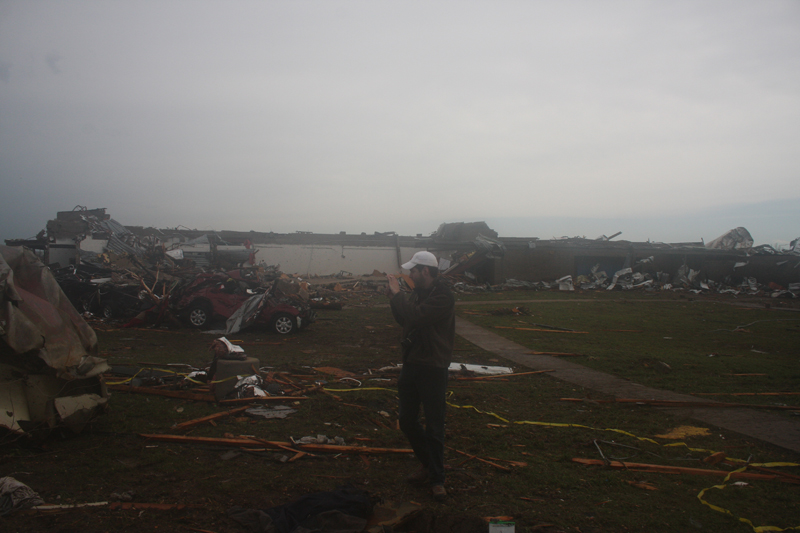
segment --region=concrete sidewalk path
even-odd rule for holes
[[[506,359],[535,370],[555,370],[547,374],[561,380],[619,398],[697,402],[709,402],[707,399],[648,387],[554,357],[530,354],[532,350],[471,323],[463,318],[456,317],[456,333],[476,345]],[[794,419],[767,411],[744,408],[722,408],[705,407],[701,408],[659,408],[686,415],[694,419],[770,443],[800,453],[800,416]]]

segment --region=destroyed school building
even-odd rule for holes
[[[777,250],[768,245],[754,246],[754,240],[745,228],[736,228],[710,242],[664,243],[617,240],[618,234],[597,239],[575,238],[550,239],[501,237],[485,223],[444,223],[430,235],[402,236],[393,232],[366,234],[318,234],[303,232],[285,234],[250,231],[226,231],[210,232],[184,228],[162,229],[127,226],[115,221],[104,209],[89,209],[78,206],[72,211],[58,212],[35,239],[7,240],[6,245],[33,248],[47,265],[65,267],[104,253],[120,256],[159,252],[174,262],[189,262],[200,268],[235,268],[238,264],[267,266],[300,277],[352,277],[399,271],[401,265],[417,251],[428,250],[440,257],[442,270],[461,287],[476,290],[491,286],[574,289],[629,289],[634,288],[756,292],[760,290],[773,295],[795,296],[800,293],[800,238],[794,240],[788,250]]]

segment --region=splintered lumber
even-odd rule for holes
[[[414,453],[412,449],[351,446],[323,444],[296,444],[291,442],[271,441],[247,437],[227,438],[194,437],[181,435],[159,434],[140,434],[141,437],[151,440],[170,442],[181,444],[200,444],[223,445],[241,447],[258,447],[269,446],[273,448],[285,450],[289,447],[293,451],[357,454],[409,454]]]
[[[786,477],[777,475],[761,474],[746,472],[734,472],[686,467],[680,467],[661,465],[612,461],[606,462],[599,459],[572,458],[572,461],[583,465],[600,466],[608,466],[614,469],[621,469],[625,470],[672,474],[685,474],[700,475],[724,477],[730,475],[730,479],[742,479],[775,480],[797,483],[798,482]]]
[[[342,402],[343,401],[341,397],[334,394],[328,391],[323,388],[322,388],[318,390],[321,390],[319,391],[327,395],[340,402]]]
[[[625,480],[625,482],[632,486],[639,488],[641,488],[646,490],[650,490],[654,491],[659,489],[653,485],[648,483]]]
[[[748,469],[752,469],[772,475],[777,475],[775,476],[787,478],[791,480],[795,483],[800,483],[800,476],[795,475],[767,468],[759,467],[754,465],[748,464],[747,467]],[[729,463],[725,463],[729,465],[736,466]]]
[[[321,444],[296,444],[295,447],[304,451],[335,453],[362,454],[409,454],[413,453],[413,449],[397,448],[384,448],[368,447]]]
[[[716,452],[709,456],[704,458],[702,461],[707,464],[713,465],[718,464],[726,459],[726,455],[725,452]]]
[[[342,378],[347,377],[354,377],[358,374],[341,369],[333,367],[314,367],[314,371],[315,370],[321,373],[332,375],[336,377]]]
[[[239,408],[217,413],[196,419],[173,425],[171,429],[182,429],[206,422],[210,422],[217,419],[233,415],[246,410],[250,406],[245,406]]]
[[[246,447],[262,446],[269,443],[275,448],[292,447],[292,442],[276,442],[264,441],[259,439],[243,438],[223,438],[201,437],[194,437],[181,435],[159,434],[140,434],[141,437],[151,440],[171,442],[182,444],[188,444],[192,443],[199,444],[209,444]]]
[[[529,464],[526,462],[509,460],[496,458],[494,457],[488,457],[488,459],[490,459],[494,461],[505,462],[517,467],[525,467]]]
[[[800,410],[800,406],[770,405],[748,404],[715,402],[664,400],[630,399],[624,398],[619,398],[612,400],[602,400],[574,398],[560,398],[560,401],[582,402],[587,401],[598,403],[633,403],[661,407],[696,407],[719,408],[756,408],[767,409],[790,410],[795,411]]]
[[[264,439],[253,438],[251,439],[267,446],[275,447],[297,454],[291,458],[290,461],[293,461],[307,454],[306,452],[299,452],[295,449],[290,447],[292,443],[287,443],[290,445],[284,446],[277,442],[264,440]]]
[[[179,391],[171,391],[158,389],[147,387],[138,387],[122,385],[106,385],[109,390],[117,391],[138,393],[156,395],[169,397],[197,401],[216,402],[216,399],[213,395],[197,394],[189,392]]]
[[[111,502],[104,501],[81,504],[43,505],[21,510],[21,512],[28,514],[47,512],[62,512],[68,510],[79,509],[83,509],[91,507],[105,507],[112,510],[120,509],[127,510],[135,509],[176,510],[181,510],[189,508],[198,508],[203,507],[200,505],[180,504],[147,503],[125,502]]]
[[[512,472],[511,468],[506,467],[493,462],[482,458],[447,446],[447,448],[452,450],[467,457],[468,458],[465,462],[469,460],[474,459],[490,465],[496,468],[506,472]]]
[[[292,382],[290,378],[284,376],[280,377],[275,374],[271,374],[271,379],[274,381],[293,388],[296,390],[305,390],[305,388]]]

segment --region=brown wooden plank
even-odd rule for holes
[[[372,454],[413,453],[413,449],[397,448],[384,448],[319,444],[295,444],[290,442],[272,441],[246,437],[230,438],[217,438],[162,434],[140,434],[141,437],[152,440],[179,443],[216,444],[241,447],[266,445],[279,449],[290,448],[294,451],[337,453]]]
[[[182,429],[206,422],[210,422],[214,420],[235,414],[243,411],[249,408],[251,406],[245,406],[239,408],[202,417],[197,419],[191,420],[172,426],[172,429]]]
[[[496,468],[506,472],[511,472],[512,469],[495,463],[482,458],[447,446],[447,448],[452,450],[460,454],[464,455],[470,459],[475,459],[482,462],[490,465]]]
[[[614,469],[622,469],[626,470],[673,474],[686,474],[724,477],[730,474],[732,479],[748,479],[775,480],[793,482],[797,482],[788,478],[776,475],[760,474],[748,472],[734,472],[686,467],[680,467],[650,464],[609,461],[607,465]],[[606,462],[598,459],[572,458],[572,461],[584,465],[601,466],[605,466]]]

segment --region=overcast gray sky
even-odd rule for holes
[[[502,236],[539,237],[621,235],[618,239],[672,242],[712,240],[735,226],[748,227],[757,244],[781,244],[800,236],[800,7],[797,0],[647,1],[210,1],[0,1],[0,239],[31,237],[59,212],[76,206],[103,207],[122,224],[224,230],[431,234],[442,222],[485,221]]]

